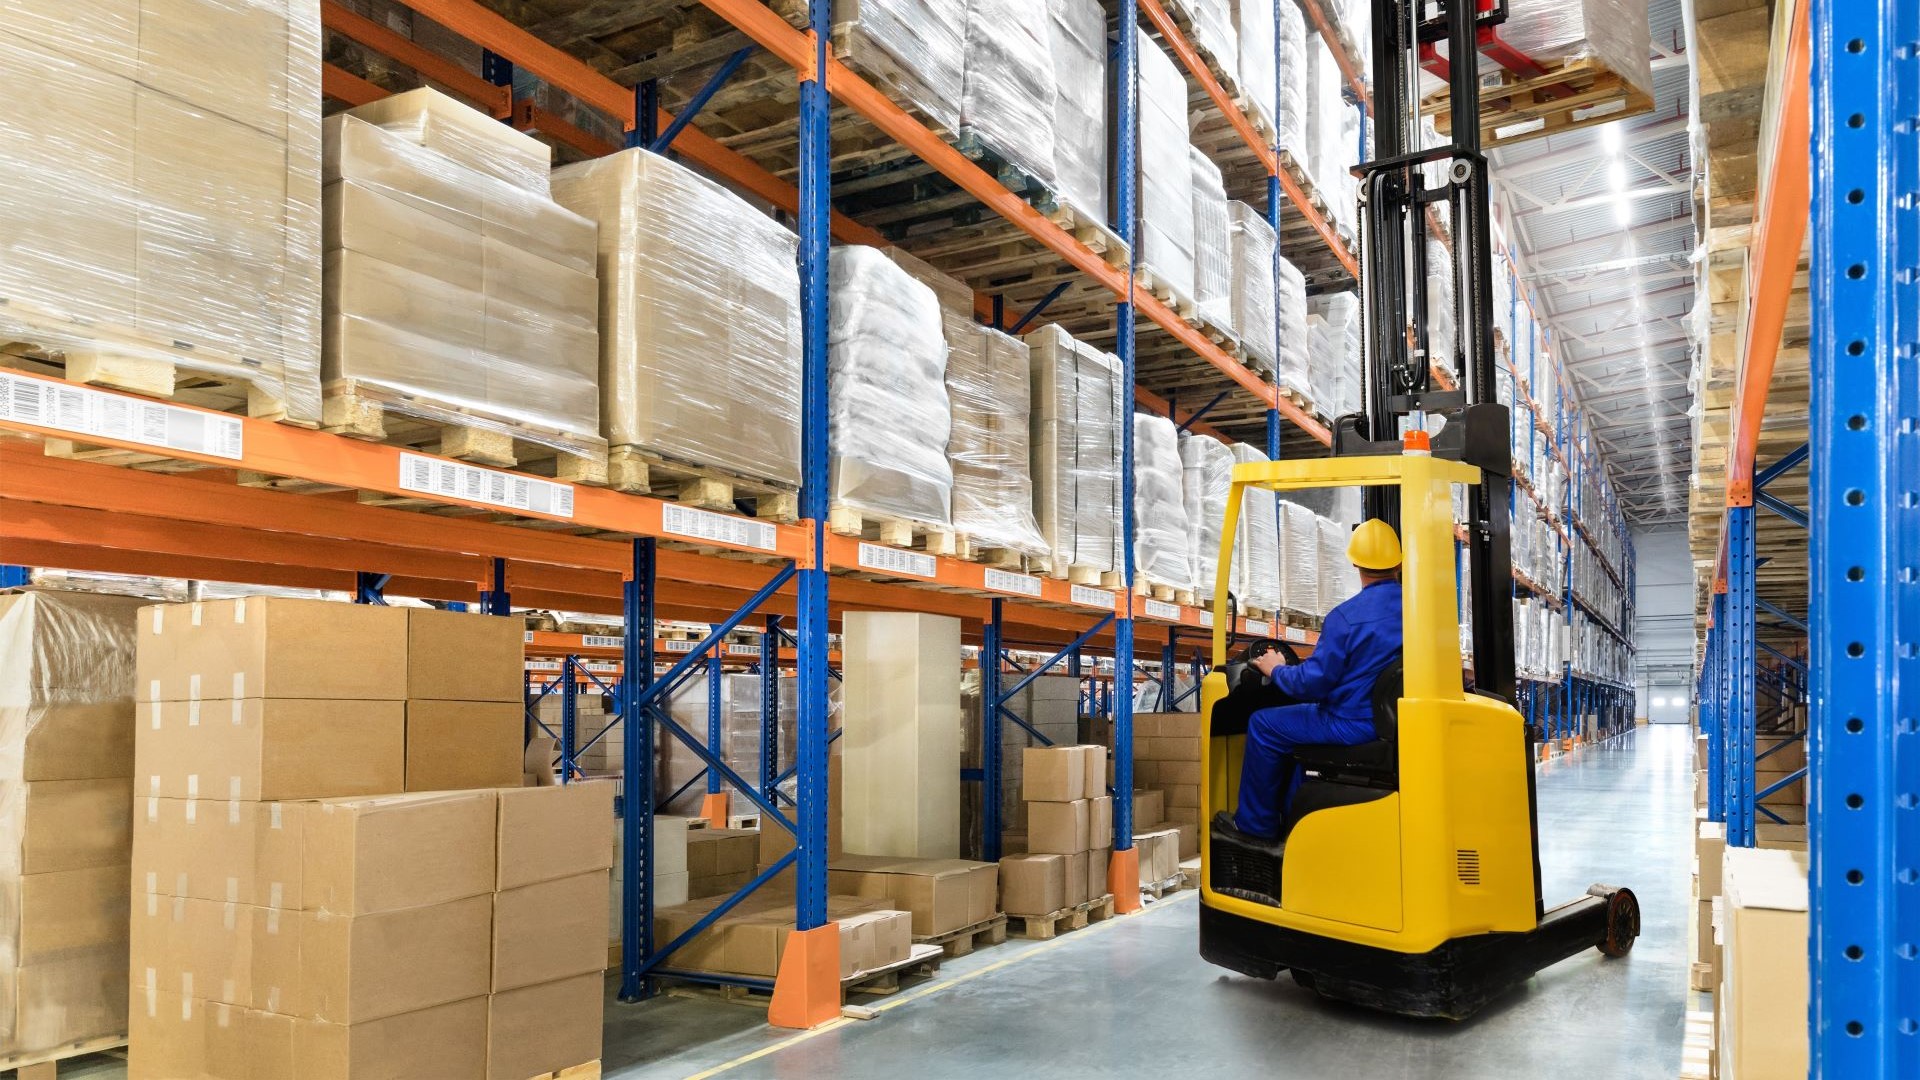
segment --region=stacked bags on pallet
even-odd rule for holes
[[[1187,305],[1195,302],[1196,251],[1188,122],[1186,78],[1174,62],[1144,31],[1136,31],[1139,59],[1139,227],[1136,265],[1153,279],[1156,288],[1168,290]]]
[[[1298,5],[1276,0],[1279,22],[1275,56],[1280,80],[1275,118],[1276,142],[1282,151],[1289,152],[1302,167],[1311,167],[1312,150],[1308,142],[1308,118],[1311,107],[1308,95],[1308,73],[1309,39],[1304,17]],[[1316,39],[1312,44],[1317,48],[1321,47]]]
[[[1201,603],[1211,603],[1215,593],[1219,551],[1226,504],[1230,489],[1234,455],[1227,445],[1211,437],[1187,434],[1180,437],[1179,446],[1182,468],[1182,486],[1196,594]],[[1229,591],[1238,592],[1229,576]],[[1236,563],[1241,558],[1236,547]],[[1240,596],[1242,606],[1248,602]]]
[[[1279,324],[1276,320],[1276,235],[1268,221],[1245,203],[1235,201],[1228,204],[1228,254],[1230,261],[1231,322],[1250,367],[1276,377],[1276,352]]]
[[[1054,118],[1056,88],[1047,20],[1035,19],[1020,0],[966,0],[963,89],[960,114],[960,147],[967,153],[983,152],[1016,168],[1024,177],[1051,191],[1056,188]]]
[[[1257,127],[1273,128],[1276,116],[1276,35],[1275,0],[1233,0],[1233,24],[1238,47],[1237,78],[1243,108]],[[1286,5],[1296,22],[1301,17],[1296,5]]]
[[[1204,324],[1230,337],[1236,336],[1234,300],[1236,263],[1233,257],[1233,221],[1220,169],[1200,150],[1189,147],[1194,233],[1194,260],[1195,286],[1193,296],[1198,315]]]
[[[1307,299],[1304,276],[1289,260],[1282,256],[1276,259],[1277,329],[1275,383],[1309,396],[1316,407],[1322,404],[1319,398],[1314,396],[1318,388],[1312,372]]]
[[[1233,573],[1234,587],[1243,607],[1272,612],[1282,609],[1283,552],[1280,547],[1278,497],[1270,490],[1249,487],[1245,493],[1238,526]],[[1230,448],[1235,465],[1270,460],[1262,452],[1245,443],[1235,443]]]
[[[952,0],[840,0],[835,6],[834,42],[836,55],[897,101],[917,111],[937,127],[954,134],[959,132],[964,73],[963,65],[967,10],[965,3]]]
[[[1050,552],[1050,574],[1090,584],[1120,567],[1120,494],[1121,424],[1127,422],[1128,408],[1118,359],[1068,335],[1053,323],[1024,336],[1030,350],[1032,381],[1031,442],[1036,518]]]
[[[1082,221],[1104,226],[1107,222],[1106,168],[1108,103],[1106,14],[1099,0],[1048,0],[1048,25],[1055,86],[1054,129],[1056,197]]]
[[[1134,428],[1135,502],[1133,550],[1137,580],[1178,590],[1192,590],[1194,572],[1183,488],[1183,469],[1176,427],[1169,418],[1137,413],[1132,418]]]

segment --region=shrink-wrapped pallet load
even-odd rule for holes
[[[1308,61],[1310,40],[1303,13],[1297,4],[1289,4],[1275,0],[1279,19],[1275,51],[1279,82],[1275,110],[1276,141],[1279,147],[1305,169],[1311,169],[1311,149],[1308,142],[1308,114],[1311,107],[1307,91]]]
[[[968,321],[948,328],[949,349],[945,380],[952,407],[952,432],[946,449],[953,473],[952,525],[976,549],[997,549],[1015,555],[1045,559],[1050,549],[1035,520],[1029,444],[1030,428],[1031,357],[1028,345],[1020,339]]]
[[[1256,125],[1273,126],[1276,114],[1276,35],[1275,0],[1231,0],[1232,18],[1237,44],[1237,80],[1245,110]],[[1292,16],[1298,21],[1301,15],[1295,6]]]
[[[0,1062],[21,1055],[29,1060],[69,1044],[122,1035],[127,1031],[129,879],[135,723],[134,626],[141,599],[37,589],[0,596]]]
[[[1276,314],[1275,232],[1266,219],[1245,203],[1235,201],[1228,204],[1232,325],[1247,356],[1249,366],[1271,373],[1276,372],[1276,347],[1279,325]]]
[[[1221,170],[1199,149],[1188,147],[1192,173],[1195,286],[1193,297],[1199,317],[1209,326],[1232,336],[1237,329],[1234,319],[1234,270],[1233,228]]]
[[[957,134],[960,127],[967,6],[957,0],[840,0],[835,4],[834,49],[836,56],[862,74],[897,103],[917,110],[939,127]]]
[[[1190,28],[1188,35],[1190,42],[1223,73],[1231,85],[1239,85],[1241,77],[1238,67],[1240,53],[1232,0],[1184,0],[1179,6],[1185,8]]]
[[[1106,14],[1098,0],[1048,0],[1049,43],[1055,81],[1054,118],[1056,197],[1078,217],[1098,226],[1107,225],[1107,61]]]
[[[1426,278],[1428,317],[1428,347],[1430,360],[1452,371],[1457,345],[1454,287],[1453,262],[1447,246],[1436,238],[1429,236],[1426,242]],[[1504,362],[1495,361],[1498,367],[1504,367]]]
[[[0,342],[10,366],[60,365],[67,377],[164,397],[173,395],[177,379],[214,380],[220,389],[198,391],[193,400],[311,426],[320,419],[320,21],[317,7],[283,0],[154,0],[75,8],[42,0],[13,0],[0,18],[0,80],[31,90],[31,101],[0,120]]]
[[[372,103],[325,123],[324,417],[328,427],[367,437],[391,434],[389,412],[455,428],[465,450],[499,464],[514,464],[510,440],[523,440],[596,461],[600,453],[599,304],[592,222],[556,204],[549,195],[545,145],[427,88]]]
[[[832,506],[876,518],[941,529],[950,528],[953,473],[946,454],[951,430],[951,407],[944,380],[947,352],[939,303],[933,291],[876,249],[862,246],[834,247],[830,260],[829,373]]]
[[[1287,257],[1281,256],[1276,259],[1276,314],[1277,318],[1275,376],[1276,383],[1311,397],[1315,386],[1311,373],[1308,310],[1304,276]],[[1312,404],[1319,405],[1318,398]]]
[[[1119,569],[1121,424],[1125,416],[1119,359],[1071,337],[1056,324],[1048,324],[1024,337],[1030,349],[1032,388],[1030,432],[1036,519],[1050,550],[1050,574],[1095,583],[1099,575]]]
[[[1055,188],[1055,79],[1048,25],[1019,0],[965,0],[966,15],[961,112],[961,148],[970,152],[979,147],[1049,190]]]
[[[1245,489],[1236,540],[1233,572],[1234,588],[1242,606],[1270,613],[1282,609],[1282,587],[1277,496],[1270,490],[1250,487]],[[1230,448],[1236,465],[1269,460],[1262,452],[1245,443],[1234,443]]]
[[[1561,61],[1591,58],[1642,94],[1652,94],[1651,47],[1647,0],[1510,0],[1508,17],[1499,30],[1501,39],[1514,49],[1552,70]],[[1423,72],[1420,78],[1423,95],[1444,89],[1442,80]]]
[[[606,438],[619,460],[622,447],[658,460],[724,473],[786,489],[799,488],[801,352],[797,239],[793,233],[724,187],[667,158],[638,148],[556,170],[551,179],[556,200],[598,225],[602,336],[598,360]]]
[[[1317,615],[1323,612],[1321,550],[1318,516],[1302,504],[1280,499],[1279,550],[1282,607],[1292,613],[1305,616]]]
[[[1222,527],[1235,459],[1226,444],[1207,436],[1182,434],[1179,444],[1182,467],[1183,499],[1187,517],[1189,544],[1193,559],[1196,594],[1204,602],[1211,602],[1214,595]],[[1230,575],[1229,591],[1235,588]]]
[[[1132,419],[1134,427],[1135,503],[1133,548],[1136,577],[1146,583],[1178,590],[1193,589],[1193,570],[1182,484],[1182,468],[1177,429],[1169,418],[1136,413]]]
[[[1315,297],[1311,305],[1313,313],[1308,320],[1311,376],[1319,384],[1315,402],[1328,417],[1358,410],[1360,401],[1360,327],[1358,298],[1350,291]]]
[[[1172,59],[1143,31],[1138,31],[1139,79],[1139,249],[1135,255],[1139,269],[1153,278],[1156,288],[1168,290],[1186,304],[1195,303],[1195,228],[1190,157],[1186,81]]]
[[[1320,545],[1321,578],[1320,605],[1324,614],[1359,591],[1358,573],[1347,557],[1347,546],[1353,529],[1348,525],[1329,518],[1321,517],[1316,519]]]

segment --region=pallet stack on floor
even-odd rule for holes
[[[1111,900],[1107,885],[1112,843],[1112,797],[1107,795],[1107,748],[1095,745],[1026,748],[1022,755],[1021,792],[1027,815],[1026,851],[1007,855],[1000,861],[1001,906],[1027,930],[1025,936],[1052,936],[1058,924],[1073,925],[1073,915],[1098,901]]]

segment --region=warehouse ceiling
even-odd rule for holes
[[[1522,143],[1494,152],[1495,195],[1523,276],[1570,371],[1575,401],[1585,411],[1625,514],[1636,525],[1674,524],[1685,521],[1691,456],[1688,321],[1693,302],[1695,238],[1688,125],[1690,79],[1681,0],[1649,0],[1655,103],[1652,112],[1611,124]]]

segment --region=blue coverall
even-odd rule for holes
[[[1274,688],[1305,703],[1255,710],[1249,720],[1235,823],[1239,831],[1269,839],[1279,837],[1284,814],[1300,781],[1299,770],[1292,759],[1293,748],[1304,745],[1355,745],[1373,740],[1371,692],[1376,678],[1399,654],[1402,647],[1402,591],[1397,579],[1373,583],[1334,608],[1325,618],[1322,634],[1311,656],[1300,664],[1276,667],[1269,678]]]

